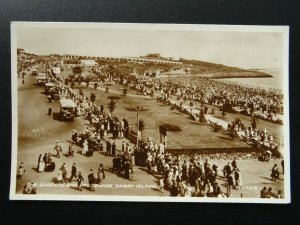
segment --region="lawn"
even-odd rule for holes
[[[234,141],[230,140],[229,136],[220,132],[213,132],[211,127],[205,125],[201,125],[192,120],[188,116],[178,112],[170,110],[170,107],[144,96],[140,95],[136,96],[136,91],[128,89],[126,97],[115,92],[123,93],[122,85],[113,84],[109,86],[110,93],[103,92],[107,85],[103,84],[99,85],[100,90],[94,90],[83,85],[78,85],[76,82],[75,87],[76,88],[82,87],[85,96],[90,96],[91,91],[96,93],[96,104],[106,107],[110,100],[108,96],[115,96],[122,97],[118,100],[115,100],[118,108],[112,113],[122,119],[126,118],[131,125],[133,130],[136,130],[136,111],[129,111],[128,108],[140,106],[148,110],[140,112],[140,118],[144,120],[146,126],[142,134],[143,138],[152,137],[158,144],[159,138],[159,125],[167,123],[178,126],[183,130],[179,132],[168,132],[168,148],[209,148],[215,148],[220,147],[224,148],[239,147],[247,147],[248,145],[240,141]],[[276,143],[280,143],[283,138],[283,125],[276,124],[264,120],[256,119],[257,127],[262,131],[265,127],[272,134]],[[242,119],[247,126],[251,123],[252,118],[248,116],[240,114],[228,113],[223,117],[220,110],[216,107],[215,108],[213,116],[228,121],[233,121],[238,116]],[[73,72],[71,69],[67,68],[59,75],[65,77]],[[213,106],[208,105],[209,110],[207,111],[210,113]],[[196,103],[196,108],[200,107],[199,103]],[[85,68],[84,71],[86,71],[90,68]]]
[[[221,132],[214,132],[210,126],[200,124],[192,120],[186,115],[172,110],[167,106],[148,97],[142,96],[128,96],[124,97],[123,95],[115,93],[107,93],[102,90],[94,90],[90,88],[84,88],[83,92],[85,96],[90,96],[91,91],[96,94],[96,104],[106,107],[110,101],[109,96],[115,96],[122,97],[116,101],[116,108],[112,115],[114,115],[121,119],[126,118],[134,131],[136,131],[136,125],[137,115],[136,111],[128,110],[128,108],[136,108],[138,105],[146,110],[139,112],[139,116],[145,123],[145,129],[142,134],[143,139],[150,137],[152,137],[158,145],[159,143],[159,125],[166,124],[166,123],[179,126],[182,130],[178,132],[167,132],[168,142],[168,148],[218,148],[245,147],[249,147],[248,145],[240,141],[234,141],[230,139],[228,135]],[[111,89],[117,90],[119,88],[112,84]]]

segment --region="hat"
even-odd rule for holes
[[[57,140],[56,143],[59,143],[59,140]]]

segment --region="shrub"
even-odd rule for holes
[[[116,96],[109,96],[106,98],[113,100],[117,100],[121,98],[122,97]]]
[[[165,124],[161,126],[164,127],[167,131],[171,131],[176,132],[182,131],[182,130],[179,126],[175,125],[168,124]]]

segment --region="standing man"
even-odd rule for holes
[[[73,163],[73,165],[71,171],[71,176],[69,180],[69,183],[70,181],[71,183],[74,176],[76,180],[77,176],[77,172],[76,163]]]
[[[111,144],[109,140],[106,145],[106,147],[107,153],[106,151],[107,155],[109,155],[111,154]]]
[[[231,164],[233,169],[237,168],[237,165],[236,158],[235,156]]]
[[[61,167],[60,169],[62,174],[63,181],[66,182],[67,180],[66,176],[67,176],[66,162],[64,162]]]
[[[116,147],[115,142],[113,142],[112,147],[112,156],[115,157],[116,157]]]
[[[89,184],[90,188],[91,191],[95,191],[94,185],[95,183],[95,178],[93,170],[91,169],[89,174],[88,177]]]
[[[62,149],[60,144],[59,143],[59,139],[58,141],[57,139],[56,144],[54,148],[54,149],[56,152],[56,157],[59,158],[60,158],[60,152],[62,152]]]

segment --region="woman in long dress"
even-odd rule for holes
[[[43,172],[45,168],[45,163],[41,157],[40,161],[39,166],[38,165],[39,169],[38,172]]]
[[[77,116],[81,116],[81,107],[79,105],[77,108]]]
[[[83,149],[82,154],[85,155],[86,155],[86,154],[88,151],[88,143],[86,138],[83,144]]]
[[[61,169],[59,169],[57,177],[57,181],[58,183],[62,183],[63,182],[63,178]]]

